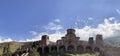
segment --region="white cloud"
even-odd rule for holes
[[[88,20],[93,20],[93,18],[91,17],[89,17]]]
[[[120,10],[118,9],[116,9],[116,11],[119,15],[120,14]]]
[[[60,19],[55,19],[54,21],[58,23],[60,23]]]
[[[3,42],[1,38],[0,41],[1,44]]]
[[[29,31],[29,33],[31,33],[33,35],[37,35],[37,32],[33,31]]]
[[[95,28],[90,26],[86,26],[82,28],[75,28],[76,32],[76,34],[79,38],[80,37],[81,40],[88,40],[88,38],[92,36],[93,37],[94,37],[98,34],[102,34],[103,36],[103,38],[113,37],[120,36],[119,32],[120,34],[120,23],[115,23],[117,22],[111,23],[112,22],[110,21],[114,19],[111,19],[115,17],[111,17],[108,19],[104,19],[104,23],[98,24],[99,25]],[[65,35],[67,33],[63,33],[59,32],[60,33],[56,32],[52,34],[46,33],[46,34],[50,36],[50,40],[55,42],[56,40],[61,39],[61,37]],[[40,34],[33,39],[31,40],[36,40],[34,39],[40,40],[42,35],[44,34]],[[52,22],[50,25],[54,25]],[[58,26],[57,24],[56,26]],[[50,27],[49,26],[49,28],[50,28]],[[54,29],[54,28],[53,27],[53,29]],[[30,39],[29,38],[29,40],[30,40]],[[28,40],[27,39],[27,41],[28,41]]]
[[[40,33],[40,34],[36,36],[32,39],[20,40],[19,42],[32,41],[41,40],[42,35],[48,35],[50,40],[51,41],[56,42],[56,40],[61,39],[62,35],[63,37],[65,33],[57,32],[56,32],[52,34],[48,34],[50,33],[42,32],[44,33]]]
[[[60,19],[56,19],[53,21],[48,23],[47,25],[43,26],[43,28],[45,28],[47,30],[53,30],[57,31],[64,28],[62,27],[63,26],[57,23],[60,23]]]
[[[65,35],[65,33],[57,32],[53,34],[49,34],[50,40],[50,41],[57,42],[55,41],[61,39],[61,37]]]
[[[79,28],[75,27],[76,33],[77,36],[80,37],[81,40],[88,40],[89,37],[95,37],[97,33],[98,34],[102,34],[103,36],[103,38],[114,37],[120,37],[120,33],[119,35],[120,31],[120,23],[115,22],[113,23],[110,22],[114,20],[114,17],[111,17],[107,19],[104,19],[104,22],[97,25],[99,26],[95,27],[89,26],[87,25],[82,28]],[[56,42],[56,40],[61,39],[62,36],[65,36],[66,33],[65,32],[57,31],[56,32],[51,34],[51,33],[44,32],[40,33],[39,33],[33,38],[32,39],[20,40],[20,42],[31,41],[41,40],[41,36],[44,35],[49,35],[50,39],[50,41]],[[51,30],[57,30],[62,29],[64,28],[60,25],[56,24],[52,22],[50,22],[46,27],[46,29]],[[9,38],[7,39],[0,39],[0,42],[12,41],[13,40]]]
[[[96,34],[101,34],[105,37],[103,38],[113,37],[120,36],[119,32],[120,34],[120,23],[117,23],[113,22],[115,23],[110,23],[109,19],[105,19],[103,24],[98,24],[97,28],[93,28],[90,26],[86,26],[81,29],[76,28],[76,32],[77,36],[80,36],[82,38],[80,39],[86,40],[91,36],[95,37]]]
[[[2,39],[4,37],[0,37],[0,43],[6,42],[10,42],[14,40],[10,39],[12,38]]]
[[[115,20],[115,17],[110,17],[109,19],[110,21]]]
[[[7,38],[6,40],[5,38],[3,42],[9,42],[14,41],[10,38]]]
[[[58,24],[59,22],[60,24],[60,19],[56,19],[53,21],[48,23],[47,25],[43,26],[43,28],[44,28],[48,31],[55,31],[55,33],[54,34],[50,34],[46,32],[38,33],[34,31],[32,31],[28,32],[34,35],[38,35],[34,37],[35,38],[23,40],[19,40],[19,42],[32,41],[41,40],[42,35],[49,35],[50,36],[50,40],[53,41],[57,40],[58,39],[62,36],[63,36],[63,33],[59,32],[59,30],[63,29],[62,25]]]
[[[44,26],[45,29],[50,30],[54,30],[58,31],[59,30],[64,28],[60,25],[58,24],[53,23],[55,22],[51,22],[46,26]]]

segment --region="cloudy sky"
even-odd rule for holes
[[[50,36],[50,40],[55,42],[58,39],[66,33],[66,29],[70,28],[74,28],[76,31],[76,35],[80,37],[81,40],[87,40],[88,38],[93,36],[93,37],[97,34],[101,34],[105,37],[103,38],[114,37],[119,37],[120,35],[120,0],[0,0],[0,44],[1,42],[14,41],[31,41],[40,40],[42,35],[46,34]]]

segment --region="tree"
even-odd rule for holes
[[[34,47],[29,53],[28,56],[40,56],[40,55]]]

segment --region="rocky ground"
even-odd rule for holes
[[[105,56],[120,56],[120,47],[108,47],[104,49],[105,53]]]

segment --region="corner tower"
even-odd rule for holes
[[[89,40],[89,45],[94,45],[94,42],[93,37],[90,37]]]
[[[96,37],[96,45],[101,48],[103,47],[103,36],[101,34],[97,34]]]
[[[41,41],[43,46],[49,45],[50,41],[49,40],[49,36],[47,35],[43,35]]]

